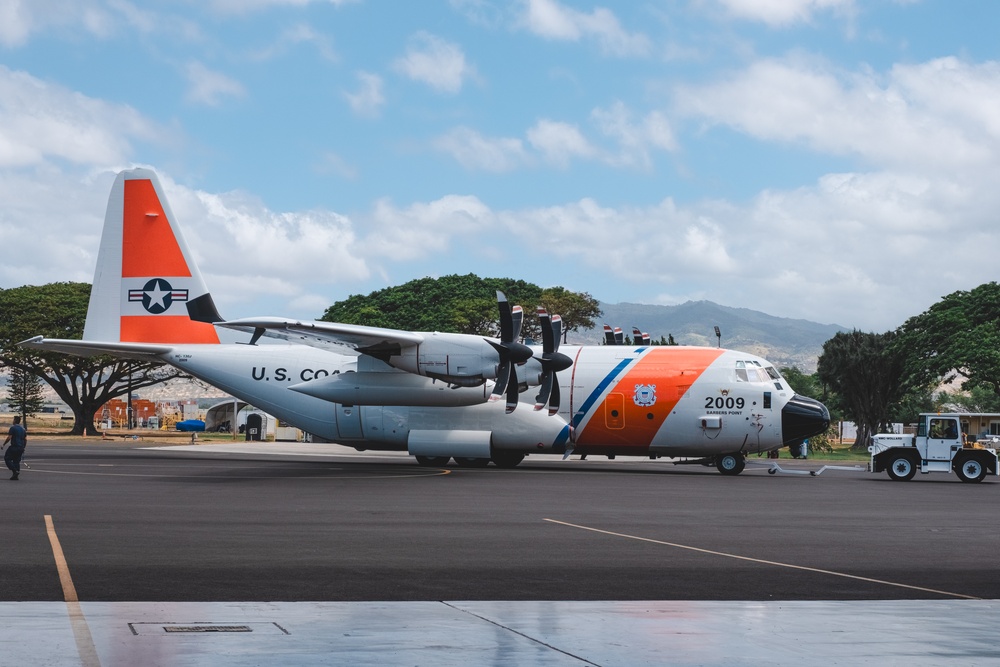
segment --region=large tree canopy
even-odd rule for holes
[[[57,353],[47,353],[18,347],[17,343],[37,335],[56,338],[78,339],[82,337],[91,287],[84,283],[54,283],[41,286],[25,286],[0,291],[0,365],[32,373],[43,379],[74,413],[73,434],[97,434],[93,423],[95,412],[109,399],[155,384],[180,374],[174,369],[142,362],[117,360],[107,357],[79,357]]]
[[[899,330],[900,335],[897,344],[907,359],[906,376],[908,384],[916,386],[949,382],[959,375],[965,378],[962,389],[986,388],[1000,397],[1000,284],[991,282],[979,286],[970,291],[958,291],[946,296],[923,313],[909,319]]]
[[[867,446],[872,435],[888,428],[893,407],[899,403],[908,392],[902,381],[906,357],[893,344],[898,336],[894,331],[881,334],[861,332],[856,330],[849,333],[840,332],[824,343],[816,375],[831,389],[841,411],[857,425],[858,431],[855,447],[861,450]]]
[[[435,331],[490,336],[499,335],[496,290],[503,291],[512,305],[522,305],[525,310],[524,335],[539,337],[535,306],[542,305],[551,313],[562,316],[565,331],[593,327],[593,318],[600,314],[598,303],[589,294],[571,292],[561,287],[542,289],[534,284],[507,278],[481,278],[472,274],[414,280],[399,286],[386,288],[366,295],[353,295],[329,307],[320,319],[326,321],[375,326],[414,331]]]

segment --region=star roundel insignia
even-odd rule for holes
[[[175,289],[163,278],[153,278],[146,282],[140,291],[133,289],[129,291],[129,302],[141,301],[143,308],[151,314],[160,314],[168,310],[175,301],[188,301],[188,289]]]
[[[637,384],[635,387],[635,392],[633,398],[635,404],[642,407],[649,407],[655,404],[656,400],[656,388],[655,384]]]

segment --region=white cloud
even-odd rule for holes
[[[137,6],[126,0],[0,0],[0,45],[12,48],[24,46],[36,34],[55,33],[77,39],[81,33],[101,39],[108,39],[127,29],[144,34],[158,32],[169,33],[171,39],[193,39],[200,34],[197,25],[188,19],[175,15],[157,13]]]
[[[293,47],[304,44],[314,45],[321,56],[326,60],[332,62],[339,62],[339,57],[332,45],[330,37],[318,32],[308,24],[299,23],[282,31],[274,44],[262,50],[252,54],[251,58],[255,60],[268,60],[286,52]]]
[[[43,81],[23,72],[12,71],[0,64],[0,167],[40,165],[51,159],[61,159],[83,165],[106,165],[124,162],[130,153],[132,140],[157,140],[162,131],[132,108],[90,98],[57,85]]]
[[[460,91],[466,79],[475,76],[475,68],[466,61],[464,53],[459,46],[426,32],[422,31],[411,36],[405,55],[395,61],[393,66],[396,70],[409,78],[426,84],[439,92],[456,93]]]
[[[856,13],[856,0],[716,0],[728,14],[740,19],[761,22],[776,27],[811,21],[816,13],[830,11],[850,17]]]
[[[387,200],[379,201],[365,228],[370,230],[363,242],[365,247],[363,253],[368,257],[386,258],[395,262],[426,258],[430,255],[442,255],[449,247],[452,237],[474,234],[486,228],[492,220],[492,213],[477,197],[469,196],[449,195],[431,202],[413,204],[404,209],[397,208]]]
[[[525,140],[509,137],[488,138],[467,127],[456,128],[432,142],[435,148],[450,155],[468,169],[505,172],[524,166],[535,166],[540,160],[560,168],[566,168],[575,160],[596,160],[613,167],[652,169],[652,150],[675,151],[677,146],[670,124],[665,115],[658,111],[650,112],[637,121],[630,110],[621,102],[617,102],[607,109],[597,108],[592,111],[591,118],[600,134],[614,142],[614,147],[605,149],[589,139],[576,124],[542,118],[525,131]]]
[[[525,163],[528,158],[520,139],[512,138],[488,138],[467,127],[458,127],[433,141],[432,145],[438,150],[448,154],[465,167],[469,169],[502,172],[510,171]]]
[[[596,40],[602,53],[614,56],[645,56],[651,52],[652,44],[648,37],[641,33],[629,33],[621,25],[614,13],[607,9],[598,7],[588,14],[566,6],[555,0],[523,0],[519,23],[529,31],[546,39],[562,41],[579,41],[583,39],[592,39]]]
[[[343,93],[354,113],[359,116],[372,118],[378,116],[385,101],[383,93],[383,81],[378,75],[362,71],[356,73],[360,84],[359,90],[354,93]]]
[[[596,155],[597,151],[587,140],[576,126],[568,123],[542,119],[527,131],[527,139],[531,146],[542,154],[546,160],[560,167],[566,167],[572,159],[580,157],[585,158]]]
[[[228,14],[247,14],[264,10],[274,7],[305,7],[311,4],[326,4],[338,7],[358,2],[358,0],[209,0],[208,5],[215,11]]]
[[[200,62],[192,61],[186,65],[185,72],[189,86],[185,96],[188,101],[195,104],[210,106],[221,106],[224,97],[243,97],[246,91],[243,85],[237,81],[221,73],[210,70]]]
[[[678,148],[670,123],[664,114],[656,111],[649,113],[638,123],[633,122],[632,113],[620,100],[608,109],[594,109],[591,116],[603,134],[615,140],[618,145],[617,153],[608,157],[607,162],[617,166],[633,166],[645,169],[652,168],[652,158],[650,152],[653,148],[671,152]]]
[[[746,69],[712,84],[679,86],[675,94],[678,111],[712,123],[727,125],[761,140],[803,144],[816,151],[836,155],[856,155],[874,165],[937,170],[995,167],[1000,142],[1000,121],[995,109],[1000,108],[1000,64],[969,65],[951,57],[915,65],[897,65],[884,77],[870,71],[855,73],[838,71],[823,63],[793,57],[755,61]]]

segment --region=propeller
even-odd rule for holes
[[[650,345],[650,336],[647,332],[643,332],[638,328],[633,326],[633,338],[635,345],[646,346]]]
[[[523,310],[521,306],[510,306],[504,293],[498,290],[497,297],[500,314],[500,343],[487,338],[487,342],[497,350],[500,360],[498,367],[496,385],[488,400],[493,403],[506,394],[506,405],[505,412],[509,414],[517,407],[519,390],[516,372],[516,365],[525,363],[533,354],[530,348],[518,342],[523,320]]]
[[[542,367],[540,390],[536,397],[535,410],[541,410],[548,404],[548,412],[550,416],[558,413],[560,404],[560,389],[556,372],[569,368],[572,364],[572,360],[566,355],[558,352],[562,326],[561,317],[557,315],[551,317],[543,307],[537,307],[537,315],[541,326],[543,342],[543,349],[542,356],[538,359]]]

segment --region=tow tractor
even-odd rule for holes
[[[920,415],[915,435],[903,434],[878,434],[874,436],[868,449],[871,455],[869,471],[875,473],[885,471],[893,481],[907,481],[913,478],[918,469],[922,473],[954,471],[962,482],[977,483],[982,481],[987,474],[997,475],[1000,468],[996,449],[977,443],[967,441],[960,428],[960,414],[925,413]]]

